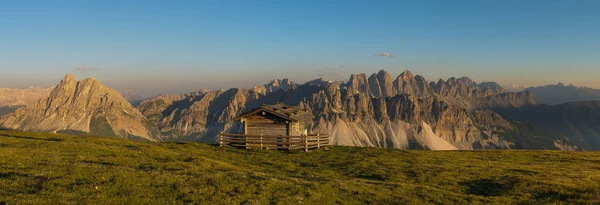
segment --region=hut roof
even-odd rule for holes
[[[299,121],[312,120],[313,116],[305,110],[299,108],[294,106],[284,105],[286,104],[278,103],[280,104],[268,105],[263,105],[259,107],[248,112],[244,113],[237,117],[232,120],[238,120],[245,117],[259,113],[264,111],[287,120],[294,122]]]

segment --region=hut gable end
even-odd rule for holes
[[[245,134],[270,135],[289,135],[289,126],[290,121],[277,116],[270,113],[265,112],[263,116],[263,112],[259,112],[242,118],[245,125]]]
[[[233,119],[241,121],[244,127],[244,134],[269,135],[285,135],[298,136],[305,134],[304,127],[304,121],[312,119],[312,115],[305,111],[292,106],[288,106],[283,104],[277,104],[275,105],[264,105],[258,108],[254,109],[239,116]]]

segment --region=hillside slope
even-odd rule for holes
[[[195,143],[165,143],[139,142],[114,138],[103,138],[40,133],[0,131],[0,204],[89,204],[178,204],[182,203],[205,204],[423,204],[549,204],[557,203],[582,204],[600,203],[600,152],[532,151],[410,151],[393,149],[338,147],[331,147],[330,151],[318,150],[305,153],[301,151],[249,150]]]

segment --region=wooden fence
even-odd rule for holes
[[[310,149],[318,149],[329,146],[329,134],[320,134],[301,136],[273,135],[253,135],[241,134],[219,133],[219,145],[221,146],[226,145],[238,147],[244,147],[248,149],[254,148],[265,149],[276,149],[297,150],[304,149],[306,152]]]

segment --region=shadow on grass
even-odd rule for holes
[[[466,188],[466,193],[476,195],[488,197],[493,196],[500,196],[506,194],[510,191],[513,190],[516,185],[520,182],[519,178],[515,177],[511,177],[505,176],[506,177],[495,178],[481,179],[466,181],[460,184]]]
[[[27,136],[18,136],[10,135],[0,134],[0,136],[7,137],[23,139],[38,140],[49,141],[53,141],[58,142],[63,141],[62,139],[50,137],[51,138],[39,138]]]
[[[13,179],[16,177],[24,177],[23,183],[26,188],[22,190],[24,192],[30,194],[36,194],[42,191],[43,189],[43,185],[50,179],[44,176],[33,176],[31,175],[21,174],[13,172],[7,172],[5,173],[0,173],[0,179]]]
[[[118,165],[113,163],[107,162],[98,162],[89,160],[85,160],[81,162],[89,164],[95,164],[105,166],[116,166]]]
[[[124,145],[125,148],[133,150],[139,150],[141,149],[137,146],[133,145]]]
[[[0,173],[0,179],[7,179],[12,178],[17,176],[22,177],[27,177],[27,175],[17,173],[13,172],[7,172],[5,173]]]

